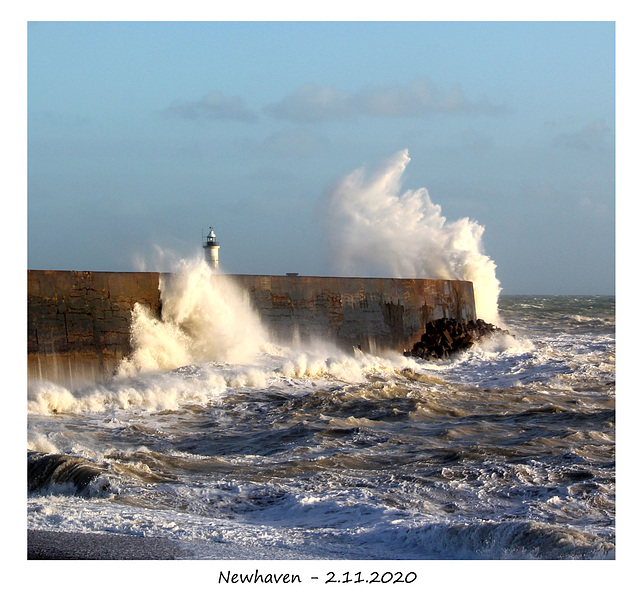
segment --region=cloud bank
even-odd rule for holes
[[[331,86],[322,86],[315,84],[306,84],[281,100],[266,107],[264,112],[277,118],[298,122],[312,122],[368,116],[381,117],[415,117],[433,114],[476,113],[485,114],[500,114],[508,110],[504,107],[484,102],[474,103],[468,100],[460,87],[455,87],[447,91],[442,91],[437,88],[427,79],[419,79],[405,85],[371,86],[350,94]]]
[[[331,85],[305,84],[280,100],[265,107],[263,112],[272,117],[297,123],[312,123],[326,121],[351,119],[364,116],[387,118],[419,117],[435,114],[501,114],[509,111],[503,106],[495,105],[485,101],[471,103],[459,86],[446,91],[439,90],[429,79],[422,78],[404,85],[370,86],[349,94]],[[214,91],[193,102],[176,102],[165,110],[165,114],[192,120],[231,120],[251,122],[258,120],[257,114],[245,107],[244,101],[239,96],[227,96],[219,91]]]

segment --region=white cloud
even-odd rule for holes
[[[307,83],[280,100],[265,107],[264,112],[279,119],[300,123],[309,123],[332,120],[341,120],[363,116],[394,118],[399,117],[418,117],[433,114],[446,114],[465,113],[498,114],[507,112],[507,108],[484,101],[478,102],[469,102],[460,86],[445,91],[439,90],[429,79],[421,78],[404,85],[371,86],[349,93],[330,85]],[[218,90],[204,96],[198,101],[177,101],[165,110],[165,114],[193,120],[232,120],[250,122],[257,121],[257,114],[246,108],[243,100],[237,96],[227,96]]]
[[[309,83],[304,85],[294,92],[280,101],[266,107],[266,112],[278,118],[302,122],[310,122],[331,119],[341,119],[351,116],[353,110],[350,97],[344,93],[331,86],[321,86]]]
[[[371,86],[350,94],[339,90],[332,86],[321,86],[314,84],[306,84],[281,100],[266,107],[266,112],[278,118],[301,122],[311,122],[335,119],[343,119],[365,115],[383,117],[413,117],[439,113],[474,113],[495,114],[506,112],[506,108],[485,102],[472,103],[468,100],[461,88],[455,87],[447,91],[440,91],[426,78],[416,80],[406,85]]]
[[[252,122],[257,120],[256,114],[245,107],[244,102],[239,96],[225,96],[221,91],[214,91],[193,102],[176,102],[165,110],[165,114],[193,120],[233,120],[245,122]]]

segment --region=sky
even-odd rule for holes
[[[219,239],[221,268],[228,273],[338,275],[332,257],[336,226],[328,209],[333,189],[357,169],[373,174],[392,157],[406,150],[410,159],[402,177],[402,192],[425,188],[448,222],[467,218],[483,227],[482,250],[494,263],[503,294],[613,294],[615,289],[615,62],[616,24],[612,21],[66,21],[30,20],[27,31],[28,170],[27,177],[27,260],[29,269],[136,271],[167,270],[174,259],[200,255],[203,231],[212,226]]]

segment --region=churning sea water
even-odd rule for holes
[[[505,296],[499,299],[500,317],[509,334],[497,333],[471,349],[447,360],[424,361],[395,354],[372,356],[356,350],[348,354],[321,340],[289,345],[275,344],[240,295],[212,283],[197,268],[174,290],[163,290],[163,321],[158,321],[138,309],[131,334],[135,350],[110,381],[71,390],[44,381],[28,383],[28,446],[34,461],[39,453],[73,455],[72,470],[41,470],[28,495],[28,526],[33,529],[154,536],[177,540],[198,559],[613,559],[615,555],[615,297]]]

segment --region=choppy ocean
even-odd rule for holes
[[[28,449],[38,453],[70,455],[87,461],[73,468],[101,470],[86,486],[52,476],[28,494],[28,528],[44,530],[158,536],[181,542],[197,559],[333,559],[360,560],[493,559],[615,559],[615,297],[503,296],[499,300],[500,318],[510,334],[499,333],[454,358],[429,362],[393,354],[377,356],[336,350],[327,340],[287,346],[270,343],[268,333],[257,334],[255,318],[248,308],[231,316],[217,309],[220,301],[210,289],[203,297],[176,300],[173,308],[183,321],[167,317],[162,324],[141,312],[133,332],[136,352],[110,381],[71,390],[45,381],[28,382]],[[214,321],[232,320],[242,331],[220,332]]]

